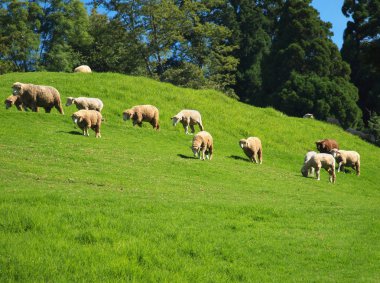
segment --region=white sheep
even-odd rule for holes
[[[185,134],[188,134],[188,127],[190,126],[192,135],[195,132],[194,125],[198,124],[200,128],[201,131],[205,130],[202,124],[201,114],[197,111],[195,110],[191,110],[185,109],[176,114],[175,116],[171,117],[173,124],[173,126],[175,126],[180,122],[181,122],[185,130]]]
[[[314,152],[316,151],[309,151],[305,156],[304,161],[304,166],[306,163],[307,162],[311,159],[311,157],[318,153]],[[315,168],[311,167],[309,169],[309,174],[313,174],[314,173],[314,169]]]
[[[310,113],[308,113],[304,115],[303,118],[305,118],[314,119],[314,115]]]
[[[336,149],[332,149],[331,152],[332,156],[335,158],[338,163],[338,171],[339,173],[342,168],[342,171],[345,165],[350,166],[355,170],[357,175],[359,176],[360,174],[360,156],[358,152],[354,151],[340,150]]]
[[[83,65],[76,67],[74,70],[74,72],[85,73],[90,73],[92,72],[91,68],[87,65]]]
[[[246,139],[241,139],[239,142],[240,147],[242,148],[244,152],[247,156],[253,162],[262,164],[262,157],[263,153],[261,141],[259,138],[255,137],[250,137]],[[258,160],[257,162],[256,156],[257,154]]]
[[[103,119],[101,113],[95,110],[80,110],[72,114],[72,119],[74,123],[78,125],[79,128],[83,130],[83,135],[88,136],[89,136],[88,129],[90,128],[94,130],[96,134],[95,136],[96,138],[101,137],[100,130],[102,119]]]
[[[192,146],[191,148],[195,157],[199,156],[200,159],[205,160],[205,155],[206,153],[208,159],[212,160],[213,150],[213,139],[210,133],[209,133],[205,131],[200,131],[202,132],[199,132],[193,137]]]
[[[76,98],[72,97],[68,97],[65,105],[68,106],[75,104],[78,110],[83,110],[81,109],[88,110],[95,110],[101,112],[101,111],[103,107],[103,103],[100,99],[96,98],[80,97]]]
[[[335,183],[336,176],[335,173],[335,161],[334,157],[330,154],[324,153],[318,153],[313,155],[312,155],[308,161],[304,163],[303,167],[301,168],[301,172],[304,177],[308,177],[309,169],[314,167],[317,180],[320,180],[320,169],[323,168],[329,173],[329,181],[333,183]]]

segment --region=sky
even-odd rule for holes
[[[348,19],[342,14],[341,9],[343,5],[344,0],[313,0],[312,5],[315,9],[319,11],[321,19],[326,22],[330,22],[332,25],[332,30],[334,34],[332,38],[333,42],[337,45],[339,49],[342,47],[343,41],[343,34]]]

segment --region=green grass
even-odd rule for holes
[[[88,96],[101,98],[105,104],[103,115],[106,119],[101,129],[102,139],[95,139],[93,130],[89,138],[79,135],[80,130],[73,125],[70,115],[77,110],[73,107],[64,107],[65,115],[60,115],[54,108],[51,114],[0,109],[0,281],[44,281],[61,282],[74,281],[197,282],[273,281],[278,282],[380,282],[380,220],[379,149],[345,132],[337,127],[313,120],[288,117],[272,109],[255,108],[230,99],[215,91],[198,91],[180,88],[143,78],[111,74],[14,73],[0,76],[0,90],[4,98],[11,94],[11,85],[16,81],[55,86],[59,90],[63,101],[69,96]],[[300,172],[305,152],[315,148],[314,141],[324,138],[335,138],[343,149],[357,150],[362,156],[361,176],[357,177],[353,172],[338,173],[336,184],[329,184],[327,171],[321,172],[321,181],[302,177]],[[215,151],[213,160],[204,162],[193,158],[190,148],[192,136],[185,135],[182,126],[173,127],[169,118],[185,107],[201,111],[205,128],[214,137]],[[148,123],[140,128],[122,120],[122,110],[138,104],[154,104],[160,109],[161,131],[155,132]],[[259,136],[263,144],[263,165],[250,164],[238,145],[238,140],[248,136]]]

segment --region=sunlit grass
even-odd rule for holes
[[[0,76],[0,89],[4,98],[9,95],[12,83],[17,81],[54,86],[59,90],[64,101],[67,96],[88,96],[101,98],[105,104],[103,115],[106,119],[101,129],[102,139],[95,139],[93,130],[88,138],[81,136],[79,128],[75,128],[69,116],[77,110],[73,107],[64,107],[65,115],[60,115],[54,108],[50,114],[0,109],[0,281],[131,281],[202,282],[261,281],[375,282],[379,280],[378,263],[380,259],[379,187],[378,166],[380,150],[336,127],[318,121],[288,117],[271,109],[255,108],[230,99],[214,91],[197,91],[179,88],[146,79],[113,74],[16,73]],[[300,170],[305,152],[315,148],[314,142],[322,138],[335,138],[343,149],[352,149],[360,152],[362,160],[361,177],[351,173],[338,173],[336,184],[328,184],[328,173],[322,172],[321,181],[301,177]],[[172,127],[170,117],[183,108],[197,109],[202,113],[205,129],[213,135],[215,143],[214,160],[203,162],[193,158],[190,148],[192,136],[185,135],[182,126]],[[155,132],[148,123],[141,128],[133,127],[130,121],[123,122],[121,112],[136,104],[154,104],[160,109],[161,131]],[[248,136],[259,136],[263,144],[264,160],[262,165],[251,164],[238,146],[238,139]]]

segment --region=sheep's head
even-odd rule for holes
[[[71,115],[71,117],[74,123],[77,124],[77,123],[82,121],[83,119],[82,117],[75,113]]]
[[[123,120],[125,121],[131,119],[134,114],[133,110],[129,109],[127,111],[126,109],[123,113]]]
[[[194,145],[194,144],[189,148],[191,148],[194,155],[194,157],[198,157],[199,151],[200,153],[200,146],[198,145]]]
[[[22,83],[17,82],[13,84],[12,89],[12,94],[16,96],[18,95],[22,95],[22,91],[23,85]]]
[[[6,110],[7,109],[8,109],[14,105],[15,101],[14,97],[15,98],[17,99],[17,97],[16,97],[12,95],[13,96],[8,97],[4,102]]]
[[[249,146],[249,142],[245,139],[241,139],[239,142],[240,147],[243,149]]]
[[[75,98],[73,97],[67,97],[67,101],[65,105],[65,106],[69,106],[73,104],[75,100]]]
[[[301,172],[303,176],[303,177],[307,177],[308,175],[308,170],[306,166],[304,166],[301,168]]]
[[[331,150],[330,153],[334,158],[338,158],[341,157],[341,154],[339,150],[335,148]]]
[[[173,126],[176,126],[178,122],[180,122],[182,120],[182,116],[177,115],[172,117],[171,116],[172,123],[173,121]]]
[[[324,151],[326,146],[324,141],[322,140],[318,141],[317,140],[316,145],[317,149],[321,152],[322,151]]]

